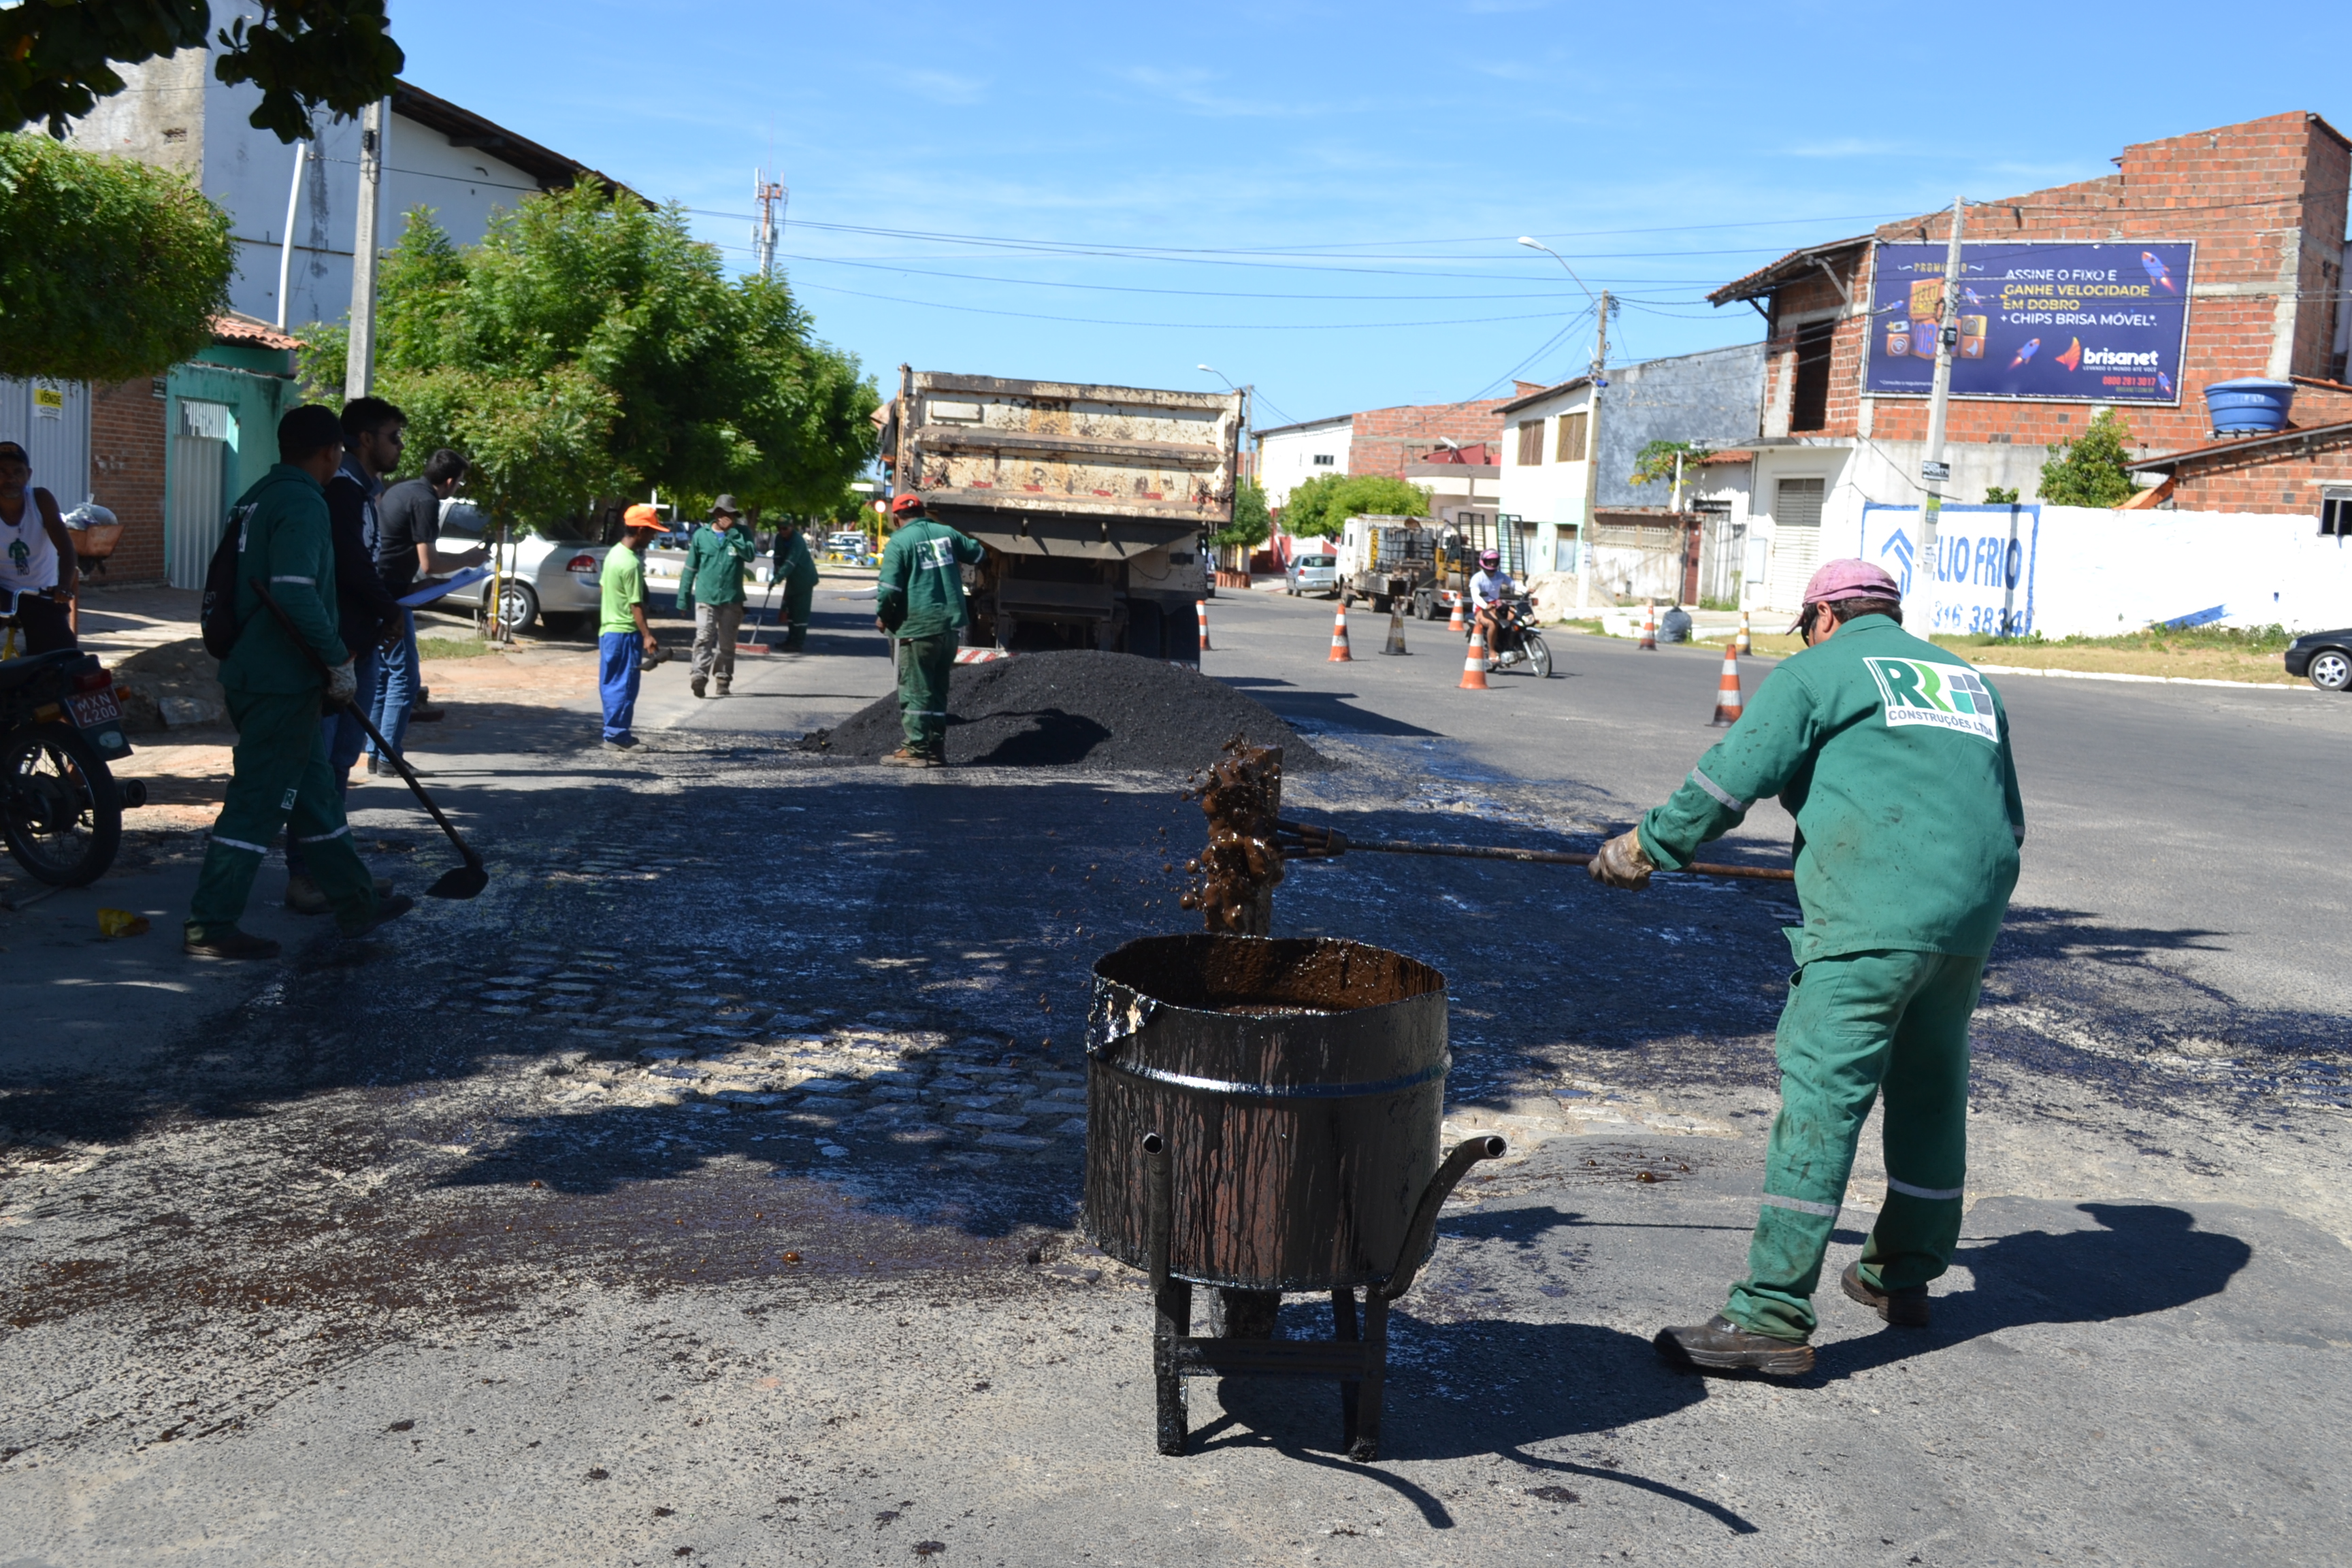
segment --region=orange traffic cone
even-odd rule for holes
[[[1327,662],[1352,662],[1349,641],[1346,603],[1343,599],[1337,610],[1330,650]]]
[[[1211,651],[1209,622],[1205,600],[1198,600],[1196,605],[1198,630],[1198,647],[1203,651]]]
[[[1646,602],[1638,647],[1642,650],[1655,651],[1657,647],[1656,635],[1656,616],[1654,602]]]
[[[1717,700],[1710,725],[1728,726],[1736,723],[1741,716],[1743,706],[1738,660],[1738,650],[1736,645],[1727,648],[1719,677]]]
[[[1468,629],[1465,618],[1463,601],[1459,595],[1454,595],[1452,598],[1452,611],[1448,627],[1449,632],[1458,634],[1464,633]]]
[[[1734,647],[1738,654],[1745,656],[1752,653],[1752,647],[1748,612],[1742,610],[1740,617],[1740,622]]]
[[[1456,689],[1463,689],[1486,690],[1490,689],[1486,674],[1487,651],[1483,630],[1474,627],[1470,635],[1463,674]]]

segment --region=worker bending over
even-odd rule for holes
[[[1788,931],[1796,965],[1775,1040],[1782,1086],[1747,1273],[1708,1323],[1662,1330],[1654,1343],[1666,1360],[1702,1370],[1799,1374],[1812,1367],[1813,1296],[1867,1114],[1883,1091],[1886,1197],[1859,1260],[1843,1273],[1843,1292],[1895,1325],[1926,1326],[1928,1283],[1949,1267],[1962,1216],[1970,1021],[1984,964],[2017,879],[2024,824],[2005,712],[1995,691],[1964,660],[1904,631],[1896,583],[1868,562],[1843,559],[1821,566],[1807,587],[1798,626],[1808,646],[1773,669],[1732,730],[1701,759],[1675,795],[1594,857],[1591,876],[1616,888],[1643,889],[1653,869],[1686,867],[1699,845],[1738,826],[1754,800],[1774,795],[1795,819],[1795,881],[1804,923]]]

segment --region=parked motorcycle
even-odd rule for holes
[[[1523,663],[1537,679],[1548,679],[1552,672],[1552,658],[1546,641],[1535,624],[1533,600],[1523,595],[1498,601],[1493,612],[1495,628],[1489,651],[1490,668],[1505,668]]]
[[[122,810],[145,804],[144,781],[116,781],[108,763],[131,754],[110,674],[93,654],[64,650],[0,659],[0,833],[16,860],[32,878],[52,886],[87,886],[109,869],[119,847]],[[12,624],[16,616],[16,595],[0,593],[0,625]]]

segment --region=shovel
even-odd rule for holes
[[[463,857],[464,864],[446,873],[425,890],[429,897],[469,901],[487,888],[488,876],[483,858],[467,844],[429,795],[404,758],[387,743],[356,702],[344,702],[341,706],[357,719],[381,757],[388,758],[421,803]],[[259,580],[249,584],[325,682],[330,674],[320,656],[303,637],[293,622]]]
[[[1276,843],[1283,859],[1336,859],[1350,851],[1480,858],[1586,867],[1595,858],[1591,854],[1451,844],[1429,844],[1391,840],[1361,841],[1351,839],[1335,828],[1278,821]],[[1685,868],[1687,872],[1716,877],[1792,882],[1793,870],[1695,862]]]

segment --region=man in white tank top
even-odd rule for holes
[[[31,486],[29,455],[18,442],[0,440],[0,590],[17,595],[21,653],[39,653],[77,647],[68,606],[78,592],[78,566],[58,503],[49,490]]]

